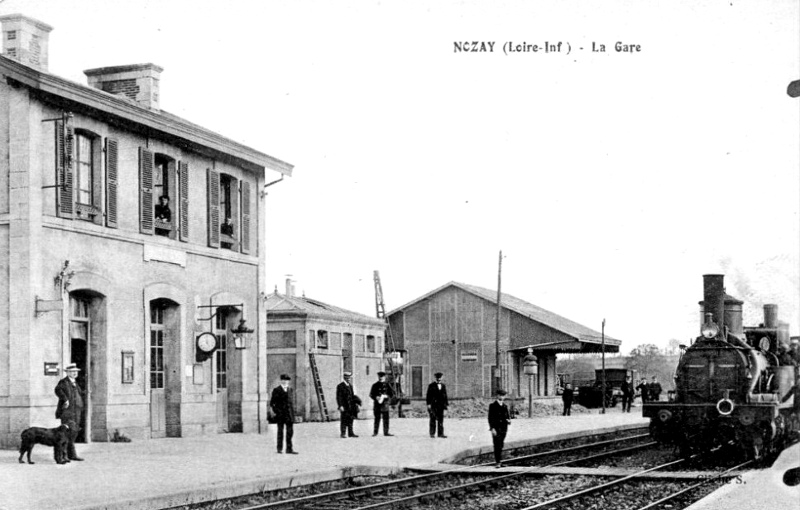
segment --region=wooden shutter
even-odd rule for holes
[[[105,178],[106,184],[106,199],[105,210],[106,226],[112,228],[117,228],[117,197],[118,175],[118,140],[113,138],[106,138],[106,148],[105,152],[106,162],[106,174]]]
[[[140,146],[139,155],[140,185],[140,232],[147,234],[154,234],[154,216],[153,193],[153,177],[154,163],[153,152]]]
[[[188,163],[182,161],[178,163],[178,196],[179,206],[178,223],[179,237],[180,241],[189,242],[189,178]]]
[[[74,131],[71,125],[61,120],[55,122],[56,169],[57,195],[57,216],[72,219],[74,212],[73,181],[73,174],[72,167],[74,151]]]
[[[241,182],[241,226],[240,230],[241,234],[241,240],[240,244],[242,253],[246,254],[250,254],[250,219],[251,215],[250,208],[250,182],[243,180]]]
[[[219,173],[209,168],[207,172],[208,176],[207,180],[208,186],[208,246],[218,248],[220,244],[220,178]]]

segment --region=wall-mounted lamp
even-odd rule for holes
[[[239,321],[238,326],[230,330],[233,336],[234,346],[237,350],[247,349],[249,337],[255,330],[246,326],[246,320],[242,317]],[[229,313],[232,311],[239,311],[241,308],[242,314],[244,311],[244,304],[223,304],[219,305],[199,305],[198,308],[209,308],[216,309],[209,318],[198,318],[198,320],[205,321],[210,321],[220,313]],[[197,337],[198,339],[208,333],[203,333]],[[209,350],[200,348],[206,352],[206,354],[210,354]],[[216,346],[210,350],[215,350]]]

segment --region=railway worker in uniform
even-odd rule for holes
[[[67,461],[83,461],[84,459],[77,456],[75,448],[75,440],[80,430],[80,425],[84,406],[81,388],[77,385],[76,378],[80,370],[76,364],[70,364],[65,367],[66,376],[58,382],[55,388],[55,393],[58,398],[58,402],[55,417],[60,420],[63,425],[67,425],[69,429],[67,441]]]
[[[280,377],[280,385],[274,388],[271,395],[270,406],[275,415],[278,430],[277,435],[277,453],[283,453],[284,431],[285,429],[285,442],[287,454],[298,454],[294,451],[292,442],[293,434],[294,410],[293,403],[294,399],[292,390],[289,386],[290,376],[283,374]]]
[[[566,383],[564,389],[562,393],[563,409],[562,415],[567,416],[571,415],[571,406],[573,402],[574,398],[574,390],[570,383]]]
[[[337,386],[336,391],[337,405],[340,412],[340,430],[341,438],[352,437],[358,437],[353,430],[353,423],[358,411],[358,406],[352,385],[352,373],[346,371],[343,375],[343,381]]]
[[[660,384],[657,380],[657,376],[653,375],[651,381],[648,385],[649,400],[655,402],[660,400],[660,395],[662,391],[662,388]]]
[[[448,399],[446,387],[443,381],[443,373],[438,372],[434,374],[435,381],[429,384],[426,396],[427,409],[429,414],[429,429],[430,437],[434,438],[436,433],[441,438],[445,438],[443,423],[445,413],[448,407]]]
[[[622,395],[622,412],[630,412],[631,405],[634,397],[635,392],[632,379],[630,375],[627,375],[624,382],[623,381],[621,389]]]
[[[374,420],[373,437],[378,435],[381,420],[383,420],[383,436],[393,436],[389,431],[389,420],[390,400],[394,397],[394,393],[391,387],[386,381],[386,376],[385,372],[377,372],[378,381],[372,385],[369,396],[374,402],[373,413],[374,411]]]
[[[509,410],[505,403],[506,393],[503,389],[497,391],[496,400],[490,404],[488,412],[488,420],[494,447],[494,455],[497,468],[501,467],[502,453],[504,442],[510,422],[510,415]]]
[[[636,390],[640,392],[641,400],[642,398],[642,403],[646,403],[649,399],[648,388],[648,384],[645,377],[640,380],[640,384],[636,386]]]

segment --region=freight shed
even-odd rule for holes
[[[370,386],[377,380],[377,373],[383,369],[385,321],[347,310],[303,296],[295,296],[291,281],[287,280],[285,295],[275,292],[266,296],[267,328],[267,375],[269,390],[278,385],[280,374],[288,374],[292,379],[292,385],[295,389],[295,414],[306,421],[323,419],[314,373],[317,372],[323,399],[330,419],[338,419],[339,415],[336,403],[336,387],[342,380],[344,370],[352,372],[352,383],[356,393],[367,405]]]
[[[492,374],[496,364],[497,291],[457,282],[450,282],[389,313],[388,317],[396,350],[406,351],[404,362],[406,394],[411,397],[423,398],[425,389],[436,372],[443,372],[447,380],[449,396],[459,398],[482,397],[490,396],[492,391]],[[555,395],[557,386],[555,365],[557,353],[578,353],[601,352],[601,333],[508,294],[501,294],[500,343],[502,386],[513,395],[521,397],[528,396],[528,381],[523,365],[530,352],[536,357],[537,373],[532,380],[533,394],[539,396]],[[605,350],[608,354],[619,352],[620,340],[605,336]]]

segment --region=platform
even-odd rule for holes
[[[427,419],[393,419],[390,426],[394,437],[372,436],[372,421],[358,420],[355,425],[356,438],[340,439],[338,422],[295,424],[294,444],[299,455],[277,454],[273,430],[263,434],[223,434],[189,438],[170,438],[124,443],[95,443],[77,446],[78,454],[86,460],[59,466],[53,462],[51,447],[36,446],[33,453],[35,465],[19,464],[17,451],[0,450],[0,510],[17,510],[55,508],[66,510],[130,510],[163,508],[334,479],[356,474],[386,474],[406,468],[430,465],[462,455],[466,451],[491,451],[491,439],[486,419],[445,419],[446,440],[429,438]],[[644,425],[648,422],[636,413],[622,413],[615,409],[605,414],[577,414],[567,417],[556,416],[513,419],[506,442],[507,447],[522,443],[534,444],[550,438],[587,431]]]

